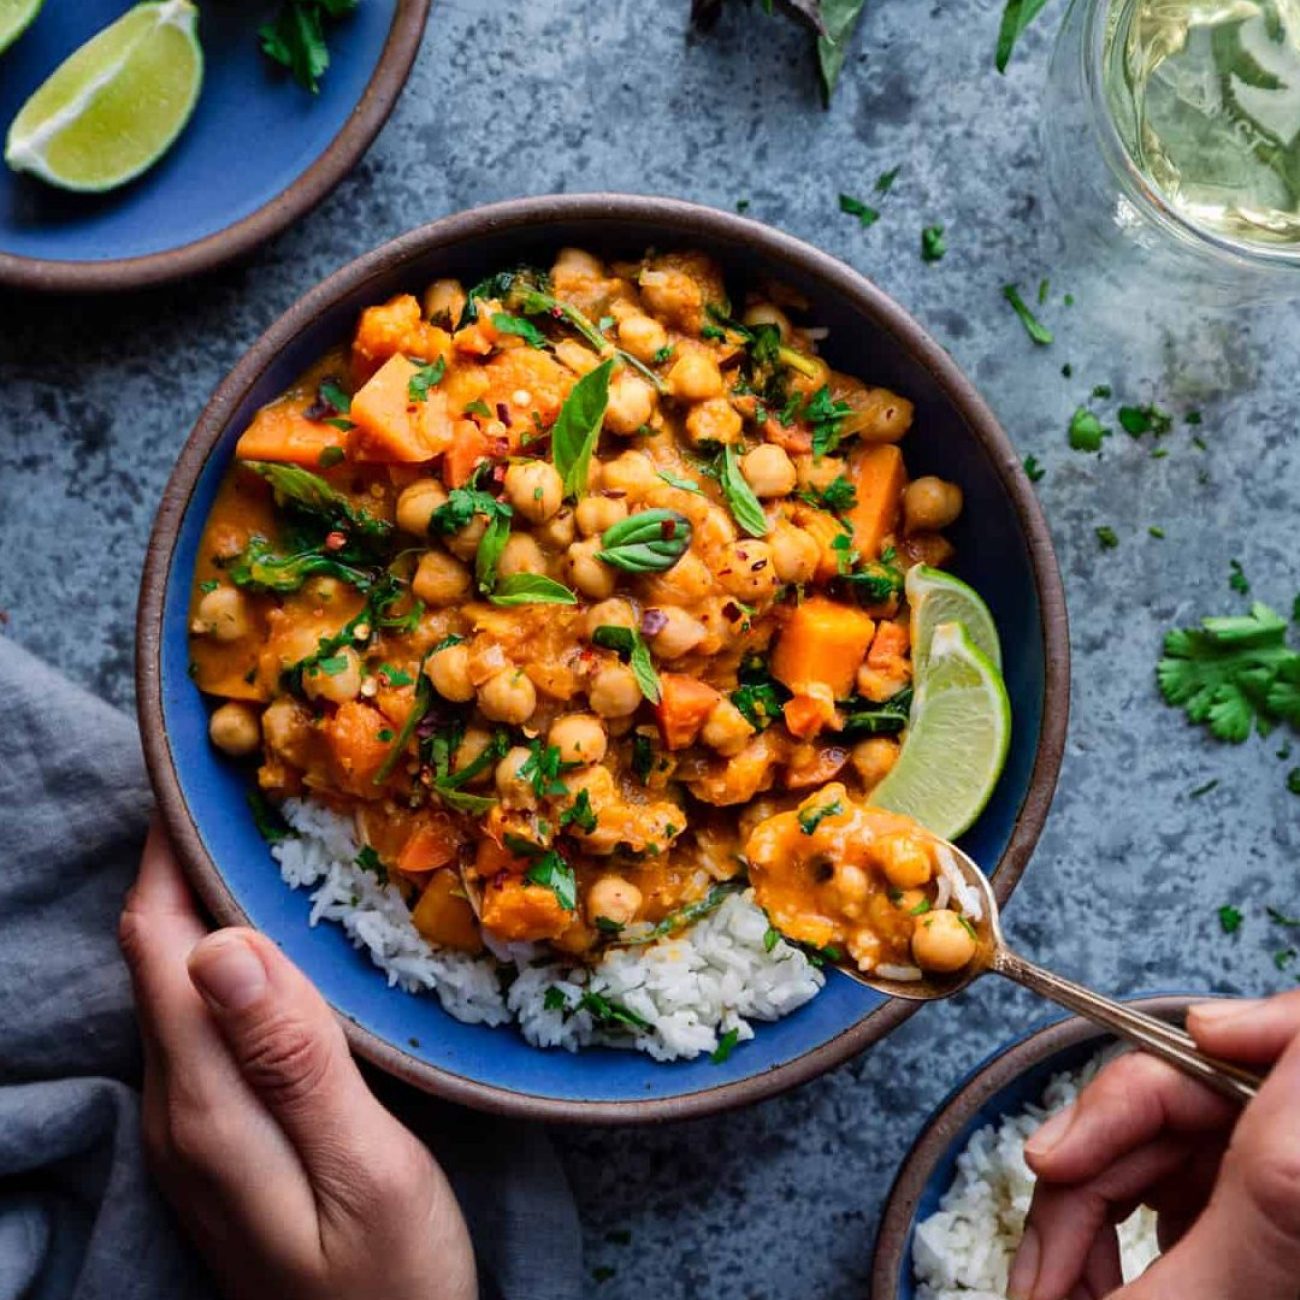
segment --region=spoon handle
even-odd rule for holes
[[[1162,1020],[1109,999],[1023,959],[1010,950],[1000,949],[991,966],[992,970],[1098,1024],[1181,1070],[1229,1099],[1245,1106],[1257,1093],[1261,1080],[1253,1073],[1202,1054],[1189,1034]]]

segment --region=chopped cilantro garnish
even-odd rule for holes
[[[444,376],[446,369],[445,359],[439,357],[432,364],[417,364],[417,369],[408,380],[407,393],[409,401],[416,403],[426,401],[430,389],[438,384]]]
[[[557,852],[550,850],[543,854],[525,874],[526,880],[533,884],[550,889],[562,907],[567,911],[575,911],[577,906],[577,883],[573,870]]]
[[[519,766],[518,776],[530,782],[536,795],[540,798],[568,794],[568,787],[561,778],[561,772],[578,765],[562,763],[559,747],[544,744],[538,739],[533,739],[529,745],[529,757]]]
[[[767,953],[771,953],[781,939],[780,931],[774,927],[769,925],[764,935],[763,944],[764,948]]]
[[[901,170],[901,164],[879,175],[876,180],[873,187],[875,192],[882,195],[888,194]]]
[[[371,845],[364,845],[358,853],[354,861],[356,866],[365,871],[376,876],[382,885],[388,882],[388,872],[376,850]]]
[[[1119,545],[1119,539],[1113,528],[1106,524],[1095,529],[1096,537],[1102,549],[1113,549]]]
[[[1189,798],[1199,798],[1212,791],[1220,784],[1219,778],[1214,778],[1195,788],[1189,792]]]
[[[1153,525],[1148,528],[1148,532],[1151,537],[1157,539],[1164,539],[1166,535],[1164,529],[1159,526]]]
[[[1201,411],[1194,409],[1189,411],[1184,415],[1185,423],[1195,426],[1201,424],[1203,419]]]
[[[283,0],[274,20],[259,27],[257,33],[262,51],[268,58],[286,68],[301,87],[315,95],[319,89],[319,79],[330,65],[330,56],[325,36],[323,20],[327,18],[336,19],[355,11],[359,0]]]
[[[1245,574],[1240,561],[1234,558],[1229,561],[1230,573],[1228,584],[1231,589],[1243,595],[1250,594],[1250,584]]]
[[[582,788],[571,806],[560,812],[559,823],[561,830],[571,825],[588,835],[597,829],[597,818],[591,806],[589,792]]]
[[[922,260],[927,263],[934,263],[940,261],[945,256],[947,249],[945,233],[945,228],[940,225],[932,225],[923,228],[921,232],[920,245]]]
[[[1217,913],[1220,925],[1224,934],[1231,935],[1239,930],[1243,919],[1242,914],[1235,906],[1228,904],[1219,908]]]
[[[1043,346],[1051,344],[1054,337],[1051,331],[1041,324],[1023,300],[1016,285],[1005,284],[1002,291],[1004,296],[1020,320],[1025,330],[1034,343]]]
[[[1032,454],[1024,458],[1024,469],[1027,476],[1031,482],[1039,482],[1045,475],[1046,471]]]
[[[880,215],[879,211],[856,198],[842,192],[839,196],[839,207],[841,212],[857,218],[863,228],[869,228],[878,220]]]
[[[203,582],[199,585],[200,593],[207,594],[217,589],[220,585],[219,579],[211,579]]]
[[[726,1031],[719,1039],[717,1048],[711,1053],[710,1058],[713,1064],[722,1064],[729,1058],[739,1040],[739,1031],[736,1027]]]
[[[1296,795],[1300,795],[1300,766],[1290,770],[1287,776],[1286,783],[1289,792]]]
[[[800,828],[803,834],[810,836],[814,834],[822,821],[829,817],[837,815],[844,811],[841,800],[835,799],[826,804],[802,810],[798,813],[798,820]]]
[[[1110,436],[1111,430],[1103,425],[1097,415],[1085,407],[1079,406],[1071,418],[1068,431],[1068,439],[1070,447],[1075,450],[1085,452],[1100,452],[1104,438]]]
[[[1130,406],[1121,406],[1116,414],[1121,425],[1130,436],[1137,438],[1149,432],[1158,437],[1168,433],[1172,427],[1173,421],[1172,416],[1153,404],[1148,403],[1140,407]]]

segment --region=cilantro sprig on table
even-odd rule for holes
[[[288,69],[297,83],[312,94],[318,93],[320,78],[330,65],[330,55],[325,33],[325,19],[338,19],[352,13],[357,7],[359,0],[283,0],[276,18],[258,29],[258,35],[263,53],[274,62]]]

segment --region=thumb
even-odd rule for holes
[[[1293,1039],[1238,1123],[1208,1206],[1182,1241],[1135,1284],[1116,1295],[1124,1300],[1215,1300],[1228,1296],[1247,1296],[1254,1300],[1297,1300],[1300,1273],[1300,1036]]]
[[[228,929],[208,935],[193,948],[188,959],[189,977],[204,999],[243,1078],[295,1147],[315,1191],[349,1209],[367,1194],[367,1171],[374,1167],[374,1152],[406,1145],[407,1132],[374,1100],[350,1055],[342,1029],[319,993],[267,938],[247,929]]]

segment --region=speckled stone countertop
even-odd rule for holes
[[[1084,260],[1063,261],[1041,171],[1037,112],[1054,13],[1027,35],[1005,79],[991,68],[1000,0],[872,0],[832,110],[821,109],[803,33],[735,0],[709,40],[686,35],[686,0],[514,4],[501,0],[437,0],[416,69],[394,116],[362,164],[324,205],[242,267],[164,291],[99,302],[0,299],[0,602],[9,635],[122,707],[131,703],[133,613],[146,534],[176,451],[210,391],[255,336],[299,294],[353,255],[434,216],[517,194],[605,189],[677,195],[728,208],[747,198],[750,215],[818,244],[873,277],[937,334],[984,392],[1018,446],[1047,468],[1039,487],[1066,581],[1074,654],[1072,723],[1059,792],[1036,859],[1008,910],[1009,934],[1026,952],[1113,993],[1166,990],[1262,991],[1292,982],[1270,959],[1283,942],[1262,916],[1267,901],[1300,910],[1300,800],[1287,792],[1279,736],[1231,748],[1202,738],[1156,696],[1152,673],[1163,629],[1244,606],[1228,585],[1229,559],[1240,559],[1255,596],[1288,611],[1300,585],[1295,545],[1300,483],[1295,376],[1300,312],[1268,307],[1219,316],[1154,298],[1120,302]],[[557,1135],[586,1224],[591,1291],[603,1297],[860,1297],[878,1212],[898,1164],[924,1117],[964,1071],[1042,1013],[1027,995],[987,980],[957,1003],[928,1008],[869,1054],[791,1095],[729,1117],[643,1132],[571,1131]],[[1068,416],[1095,384],[1113,385],[1116,399],[1204,413],[1199,431],[1178,422],[1161,460],[1117,430],[1099,459],[1067,449]],[[1032,290],[1047,275],[1056,344],[1035,349],[999,295],[1008,280]],[[840,190],[866,197],[877,174],[903,166],[872,230],[837,212]],[[918,232],[933,222],[946,226],[949,252],[939,265],[921,263]],[[1214,913],[1230,899],[1247,913],[1241,933],[1223,936]],[[1113,527],[1120,545],[1103,551],[1094,531]]]

